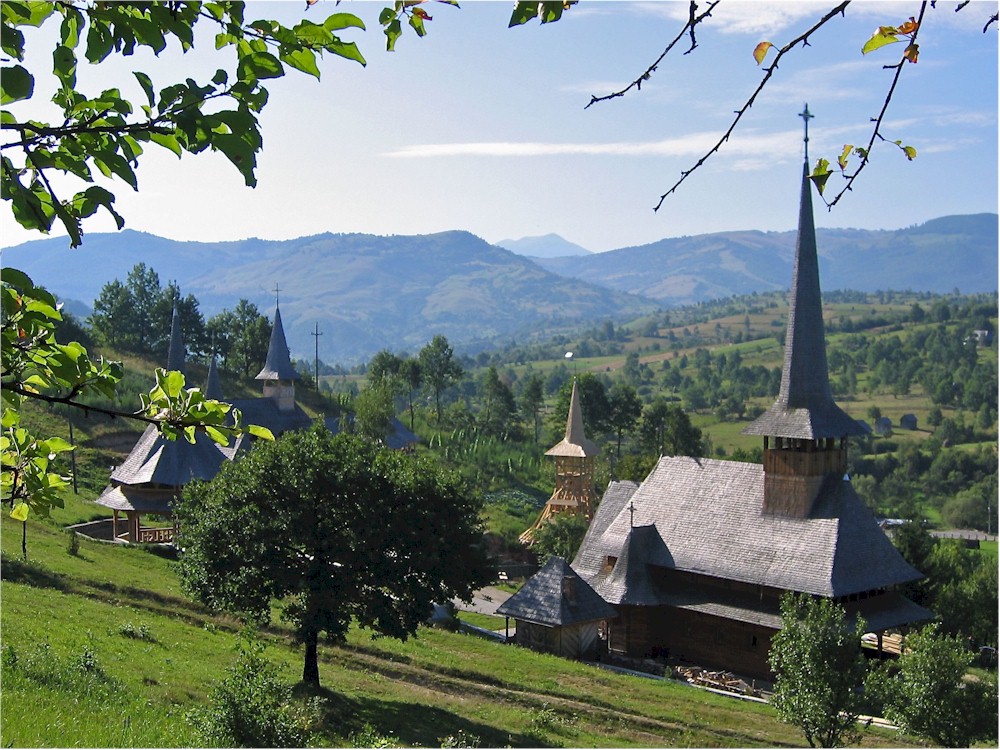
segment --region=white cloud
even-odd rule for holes
[[[498,157],[595,156],[637,156],[686,157],[701,156],[714,146],[723,131],[705,131],[680,137],[655,141],[586,143],[546,142],[470,142],[409,145],[380,155],[395,158]],[[731,155],[743,154],[755,157],[761,153],[774,153],[787,150],[792,142],[800,137],[798,130],[761,134],[748,131],[737,131],[721,149]]]
[[[727,34],[772,34],[777,33],[805,19],[817,18],[830,9],[830,3],[800,2],[742,2],[724,3],[715,9],[709,18],[704,21],[705,26]],[[637,4],[637,9],[641,12],[684,23],[688,20],[688,2],[647,2]],[[705,7],[699,6],[699,11],[703,11]]]

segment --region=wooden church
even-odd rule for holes
[[[778,599],[786,592],[801,592],[837,601],[851,617],[863,617],[870,632],[881,633],[931,618],[933,614],[894,591],[894,587],[923,577],[896,551],[846,476],[848,438],[864,429],[834,402],[828,380],[815,233],[807,165],[802,176],[798,234],[780,393],[772,407],[743,431],[763,438],[763,465],[690,457],[662,457],[644,482],[613,481],[603,496],[571,568],[618,612],[607,624],[609,652],[633,657],[662,656],[757,677],[771,677],[767,656],[773,636],[782,628]]]

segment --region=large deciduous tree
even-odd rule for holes
[[[644,410],[640,425],[640,439],[646,449],[662,455],[689,456],[700,456],[703,452],[701,429],[694,426],[686,412],[677,405],[669,403],[662,398],[658,398]]]
[[[772,704],[782,720],[801,728],[810,747],[834,747],[860,740],[857,722],[863,706],[862,686],[867,663],[861,649],[861,638],[865,631],[865,624],[860,618],[852,624],[848,624],[843,608],[828,599],[788,593],[783,596],[781,602],[782,629],[773,638],[769,659],[776,676]]]
[[[430,603],[470,597],[473,590],[488,580],[477,506],[455,476],[444,472],[425,459],[382,448],[360,437],[317,430],[290,434],[272,443],[259,443],[243,460],[226,466],[212,482],[188,486],[178,507],[180,570],[185,590],[211,606],[268,621],[273,599],[281,600],[283,614],[305,646],[303,681],[319,683],[317,646],[321,632],[333,639],[343,639],[352,620],[376,633],[402,639],[412,635],[430,612]]]
[[[442,415],[441,400],[444,391],[461,377],[463,373],[463,368],[455,359],[453,350],[445,336],[438,333],[419,353],[418,358],[424,383],[434,396],[436,421],[440,424]]]

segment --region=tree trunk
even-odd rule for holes
[[[311,631],[306,633],[304,641],[305,643],[305,652],[303,674],[302,678],[304,682],[312,684],[318,687],[320,683],[319,679],[318,660],[318,632]]]

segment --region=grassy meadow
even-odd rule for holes
[[[192,710],[205,705],[211,690],[235,659],[241,623],[209,611],[184,598],[170,560],[150,550],[80,540],[78,553],[70,554],[67,534],[54,523],[29,519],[27,531],[28,562],[21,561],[21,525],[4,515],[2,523],[2,678],[0,739],[5,747],[182,747],[199,745],[199,737],[187,717]],[[803,746],[800,731],[778,721],[769,706],[723,697],[677,683],[633,677],[444,630],[423,629],[405,644],[353,630],[346,644],[321,646],[321,721],[315,743],[327,746],[366,746],[387,740],[402,746],[436,746],[465,742],[486,747],[708,747]],[[279,623],[259,634],[267,646],[265,654],[288,686],[298,683],[302,655]],[[872,746],[914,745],[889,730],[870,730],[864,744]],[[462,613],[462,619],[482,627],[502,626],[502,620]]]

